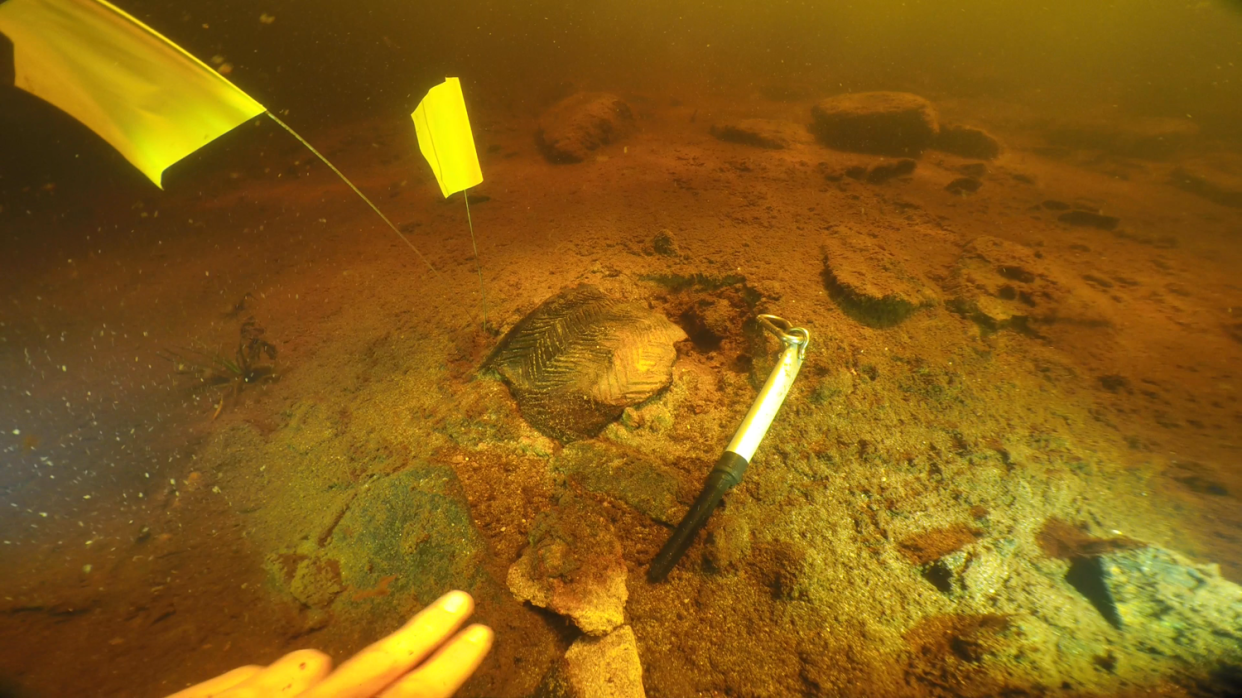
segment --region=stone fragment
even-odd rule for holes
[[[529,535],[529,545],[508,571],[508,587],[517,599],[571,618],[579,628],[589,635],[600,636],[610,633],[624,622],[624,607],[628,597],[626,565],[622,557],[622,548],[609,522],[576,497],[566,493],[556,508],[539,514]]]
[[[1132,637],[1141,638],[1147,652],[1191,663],[1215,663],[1231,656],[1236,663],[1242,632],[1242,587],[1222,577],[1218,565],[1197,565],[1175,552],[1157,547],[1145,547],[1114,552],[1100,558],[1103,581],[1114,604],[1122,628]]]
[[[936,305],[940,299],[939,295],[911,265],[890,251],[879,241],[839,225],[823,244],[824,266],[823,279],[830,296],[845,313],[855,320],[872,327],[891,327],[903,321],[918,309]]]
[[[574,163],[583,161],[601,146],[618,141],[634,130],[634,117],[629,105],[618,97],[607,93],[588,93],[575,94],[557,103],[540,117],[537,142],[546,159],[554,163]]]
[[[959,125],[942,125],[931,147],[940,151],[968,158],[987,160],[992,160],[999,156],[1002,149],[999,141],[981,128]]]
[[[1092,536],[1083,528],[1071,524],[1053,516],[1047,520],[1035,538],[1047,557],[1063,559],[1070,563],[1063,580],[1078,592],[1087,601],[1092,604],[1111,625],[1120,629],[1122,624],[1113,595],[1105,582],[1105,573],[1100,557],[1114,551],[1143,547],[1143,543],[1124,536],[1105,538]]]
[[[954,306],[991,329],[1017,328],[1025,329],[1032,315],[1045,299],[1041,293],[1040,262],[1029,248],[1016,243],[988,236],[982,236],[968,243],[957,270],[958,288]]]
[[[653,239],[652,248],[655,253],[663,256],[676,257],[680,255],[679,249],[676,240],[671,231],[665,229],[656,234]]]
[[[960,584],[964,592],[970,597],[978,601],[992,597],[1002,590],[1006,579],[1011,575],[1018,564],[1013,557],[986,546],[981,546],[966,557],[960,577]]]
[[[679,521],[679,504],[676,496],[679,482],[677,476],[643,455],[606,442],[591,440],[568,444],[553,461],[551,467],[554,472],[563,473],[586,490],[617,499],[656,521],[672,525]]]
[[[894,92],[870,92],[838,95],[821,101],[812,108],[812,133],[825,145],[840,150],[896,156],[916,156],[931,146],[939,129],[937,111],[928,100],[913,94]]]
[[[575,641],[560,662],[553,666],[536,692],[541,698],[645,698],[645,691],[642,680],[642,668],[634,633],[630,626],[623,626],[603,637],[584,637]]]
[[[725,121],[712,126],[709,132],[719,140],[768,149],[785,149],[803,140],[806,132],[804,127],[789,122],[765,119],[742,119],[734,121]]]
[[[1172,463],[1162,472],[1162,476],[1166,477],[1195,493],[1221,497],[1230,497],[1230,491],[1222,474],[1217,472],[1210,466],[1193,461],[1177,461]]]

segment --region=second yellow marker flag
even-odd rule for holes
[[[412,114],[420,150],[430,165],[445,197],[481,183],[483,179],[460,84],[458,78],[446,78],[445,82],[431,88]]]

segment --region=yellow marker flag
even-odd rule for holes
[[[101,136],[162,189],[162,173],[168,167],[266,109],[212,69],[143,23],[104,0],[9,0],[0,4],[0,30],[14,43],[15,85],[63,110]]]
[[[462,92],[458,78],[446,78],[445,82],[431,88],[412,114],[420,150],[432,168],[445,197],[476,185],[483,181]]]

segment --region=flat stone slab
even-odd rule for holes
[[[839,95],[822,100],[812,108],[812,131],[821,143],[839,150],[895,156],[916,156],[931,146],[939,130],[937,111],[930,101],[913,94],[897,92],[865,92]]]
[[[1044,274],[1042,261],[1036,257],[1034,251],[1020,244],[989,236],[982,236],[973,240],[966,246],[956,271],[958,284],[955,305],[989,329],[1026,329],[1029,321],[1048,311],[1047,305],[1061,294],[1055,283]]]
[[[306,539],[294,548],[272,553],[265,564],[277,586],[288,591],[292,598],[309,610],[377,617],[387,614],[403,616],[426,605],[454,587],[476,593],[493,593],[497,585],[485,571],[484,562],[488,554],[486,541],[474,525],[464,492],[452,468],[418,462],[408,469],[369,481],[343,509],[335,524],[323,534],[323,540]]]
[[[1120,222],[1120,219],[1114,216],[1109,216],[1095,211],[1073,210],[1058,215],[1058,220],[1069,225],[1079,227],[1091,227],[1109,231],[1115,230]]]
[[[719,140],[773,150],[786,149],[798,143],[811,140],[804,126],[790,122],[766,119],[740,119],[731,121],[724,121],[712,126],[709,132]]]
[[[848,316],[870,327],[889,327],[899,324],[919,309],[936,305],[940,300],[939,294],[915,269],[876,240],[844,226],[839,226],[824,241],[822,249],[824,257],[824,282],[830,296]]]

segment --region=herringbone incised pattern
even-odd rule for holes
[[[684,331],[660,315],[638,304],[614,300],[590,285],[582,285],[562,292],[540,305],[508,332],[488,361],[488,367],[497,371],[510,387],[526,420],[539,430],[563,441],[593,436],[627,406],[642,401],[667,385],[676,352],[672,344],[685,338]]]

